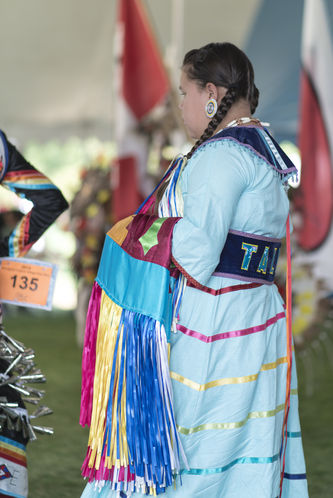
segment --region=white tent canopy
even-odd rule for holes
[[[112,125],[115,119],[112,102],[113,96],[114,37],[117,0],[59,0],[55,2],[40,0],[0,0],[1,42],[0,58],[1,78],[0,107],[0,127],[23,143],[30,138],[45,140],[53,137],[63,138],[73,135],[85,136],[95,135],[103,139],[112,139]],[[297,133],[301,27],[304,0],[170,0],[141,0],[147,9],[165,61],[172,65],[171,72],[175,81],[175,71],[180,65],[183,54],[190,49],[214,41],[230,41],[245,49],[254,64],[257,85],[261,92],[258,114],[264,121],[269,120],[278,136],[295,139]],[[333,14],[333,1],[325,0],[332,26]]]
[[[53,137],[83,136],[91,134],[110,139],[112,135],[113,109],[112,103],[113,85],[113,42],[116,12],[116,0],[60,0],[53,2],[42,0],[30,0],[26,3],[20,0],[0,1],[1,28],[0,33],[1,48],[0,55],[1,79],[0,106],[0,127],[22,142],[31,138],[43,140]],[[241,46],[245,44],[262,0],[209,0],[205,2],[198,0],[142,0],[148,11],[165,59],[172,53],[174,65],[179,66],[183,52],[213,40],[229,40]],[[172,28],[175,20],[180,14],[184,3],[184,24],[183,33],[177,34]],[[176,61],[173,43],[174,39],[178,40]]]

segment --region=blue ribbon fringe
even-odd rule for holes
[[[164,328],[153,318],[124,309],[121,316],[116,343],[112,368],[103,449],[106,445],[106,455],[110,456],[110,446],[112,422],[113,402],[117,403],[116,411],[117,415],[117,455],[119,459],[120,437],[121,432],[120,421],[122,387],[126,374],[126,429],[130,472],[145,483],[147,495],[150,487],[156,488],[156,495],[165,492],[165,487],[173,484],[173,475],[179,471],[179,458],[180,446],[173,411],[172,402],[171,383],[165,377],[165,372],[168,372],[167,355],[167,344]],[[121,365],[118,380],[115,374],[118,348],[121,348]],[[123,489],[123,483],[117,483],[116,489]],[[118,398],[114,398],[118,382]],[[122,344],[120,338],[122,327],[123,331]]]

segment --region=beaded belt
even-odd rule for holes
[[[221,276],[229,278],[235,278],[239,280],[269,284],[273,284],[279,252],[281,245],[280,239],[273,238],[241,232],[234,230],[229,230],[229,232],[223,250],[221,254],[220,261],[213,274],[215,276]]]

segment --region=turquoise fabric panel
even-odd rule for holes
[[[163,267],[156,264],[142,261],[129,256],[125,251],[108,236],[105,240],[103,251],[96,281],[111,299],[119,305],[129,310],[144,314],[162,322],[165,326],[167,331],[170,331],[171,311],[171,294],[168,293],[171,281],[168,270]]]

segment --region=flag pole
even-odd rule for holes
[[[170,90],[170,102],[173,115],[180,130],[182,130],[189,141],[190,139],[182,121],[178,107],[179,107],[179,101],[176,89],[179,87],[179,76],[184,50],[184,35],[185,27],[184,22],[185,0],[172,0],[171,5],[171,38],[169,46],[166,53],[166,63],[168,70],[169,77],[171,81]]]

